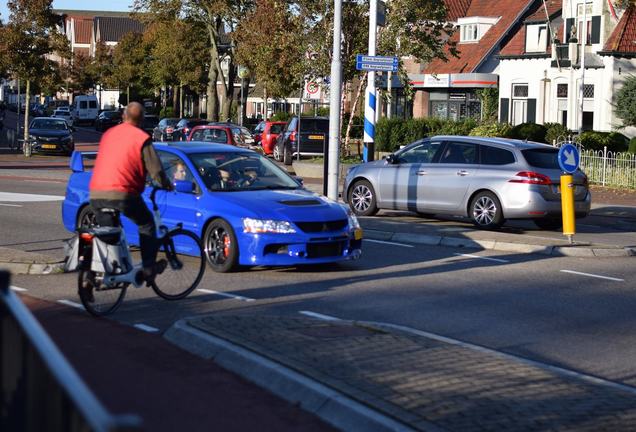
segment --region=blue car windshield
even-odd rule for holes
[[[212,191],[244,191],[267,190],[286,190],[300,188],[299,184],[284,171],[268,159],[256,153],[238,152],[211,152],[190,154],[190,158],[200,175],[207,188]]]

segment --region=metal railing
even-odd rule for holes
[[[18,297],[9,288],[10,274],[0,270],[0,430],[29,432],[33,431],[64,432],[97,431],[112,432],[141,430],[141,420],[135,415],[113,416],[107,412],[68,363],[55,345]]]
[[[605,146],[603,150],[583,150],[580,154],[580,163],[581,167],[588,177],[590,183],[599,184],[603,186],[627,188],[636,189],[636,155],[628,153],[616,153],[609,151]]]

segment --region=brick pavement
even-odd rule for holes
[[[547,430],[570,431],[621,431],[636,430],[636,389],[567,372],[485,349],[431,338],[376,324],[318,320],[304,317],[214,315],[186,320],[191,327],[245,348],[324,384],[416,430],[438,429],[453,431],[543,431]]]

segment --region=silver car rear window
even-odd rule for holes
[[[558,153],[558,149],[546,148],[547,149],[540,148],[542,149],[536,148],[538,149],[526,149],[521,151],[524,157],[529,165],[537,168],[552,169],[560,169],[559,166],[557,157]]]

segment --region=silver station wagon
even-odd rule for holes
[[[561,226],[560,170],[557,159],[558,149],[549,145],[509,139],[454,136],[437,136],[416,141],[381,160],[355,166],[348,171],[342,196],[356,215],[365,216],[374,215],[380,209],[393,209],[413,211],[423,216],[442,215],[469,216],[477,227],[489,229],[498,228],[508,219],[532,219],[538,227],[545,229],[555,229]],[[575,190],[575,210],[577,218],[586,217],[590,210],[591,200],[587,177],[582,171],[578,170],[573,175]]]

